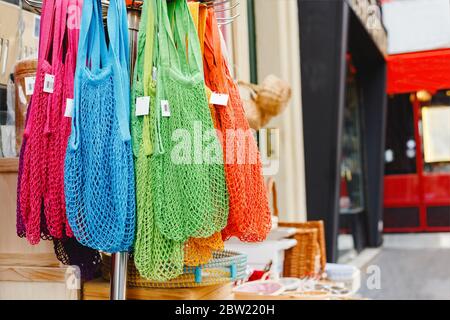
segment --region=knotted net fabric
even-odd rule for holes
[[[32,245],[38,243],[43,234],[42,225],[46,228],[45,237],[50,236],[56,238],[72,237],[72,233],[67,223],[64,201],[63,174],[63,156],[67,141],[62,138],[61,125],[64,121],[62,112],[63,100],[66,91],[73,90],[73,72],[67,62],[63,57],[63,47],[68,41],[70,47],[76,39],[72,36],[64,37],[66,30],[66,15],[69,4],[68,0],[55,2],[50,0],[45,2],[43,15],[45,21],[41,21],[42,33],[40,40],[40,53],[37,74],[36,86],[30,108],[25,135],[27,143],[23,145],[21,154],[22,158],[21,171],[19,178],[20,189],[18,194],[19,208],[25,228],[25,235]],[[43,92],[43,86],[46,75],[53,75],[55,79],[53,93]],[[41,212],[42,206],[44,211],[43,216]]]
[[[213,251],[220,251],[224,249],[224,244],[220,231],[208,238],[191,238],[186,242],[184,252],[185,250],[185,264],[188,266],[198,266],[209,262],[213,257]],[[188,3],[191,16],[193,17],[193,21],[196,28],[200,44],[202,55],[204,54],[204,42],[206,27],[206,21],[208,12],[207,7],[201,5],[197,2],[190,2]],[[214,114],[214,106],[210,106],[213,123],[215,128],[218,128]],[[209,101],[212,93],[210,89],[206,86],[207,97],[207,101]]]
[[[221,233],[217,232],[212,236],[208,238],[190,238],[187,242],[184,247],[185,257],[184,261],[186,266],[197,266],[205,264],[209,262],[213,257],[213,253],[224,250],[224,244]]]
[[[55,253],[59,261],[65,265],[78,266],[81,274],[81,279],[86,280],[90,280],[99,276],[101,263],[101,257],[98,252],[88,247],[83,246],[74,238],[69,238],[65,239],[56,239],[53,241]]]
[[[223,229],[228,217],[228,197],[222,161],[223,155],[218,137],[211,120],[204,84],[200,48],[194,25],[186,1],[176,0],[168,4],[164,1],[158,1],[159,13],[159,58],[157,79],[156,114],[156,153],[149,159],[153,168],[150,182],[157,226],[163,235],[175,241],[186,241],[189,237],[206,238]],[[163,106],[165,101],[170,107],[170,116],[165,116],[159,106]],[[168,16],[167,4],[171,6],[170,10],[172,17]],[[169,20],[174,22],[172,29]]]
[[[138,153],[136,158],[138,223],[134,256],[137,268],[142,276],[148,279],[163,281],[170,280],[182,274],[185,255],[185,241],[192,235],[208,237],[223,229],[227,219],[228,199],[224,177],[223,168],[214,164],[190,161],[194,155],[192,148],[193,129],[195,120],[201,136],[206,132],[205,128],[212,129],[210,147],[222,157],[215,132],[209,114],[201,71],[201,59],[198,46],[192,45],[192,33],[187,37],[182,35],[193,22],[181,19],[189,16],[185,2],[177,1],[171,4],[171,20],[174,24],[174,35],[170,27],[166,1],[149,2],[157,9],[152,12],[157,32],[151,33],[151,17],[141,20],[140,31],[147,30],[146,38],[141,35],[139,48],[144,45],[146,49],[152,46],[151,34],[158,34],[153,43],[153,55],[145,54],[144,69],[135,74],[143,74],[143,86],[137,78],[133,91],[136,96],[142,94],[151,97],[150,116],[142,118],[142,133],[135,142],[139,145]],[[152,62],[157,69],[156,92],[153,91],[154,85],[147,85]],[[170,115],[166,117],[162,114],[161,101],[168,101],[170,108]],[[190,54],[189,61],[196,64],[192,70],[186,61],[186,51]],[[200,143],[200,155],[202,159],[204,146],[202,141],[196,141]],[[191,139],[180,146],[180,138]],[[146,128],[146,119],[149,119],[149,134]],[[142,27],[146,20],[149,23],[146,28]],[[142,66],[138,59],[137,67]]]
[[[51,43],[52,39],[57,43],[59,31],[58,27],[61,23],[60,17],[58,13],[61,7],[59,2],[54,4],[53,0],[48,0],[45,4],[41,22],[42,34],[39,44],[39,52],[38,63],[35,86],[26,128],[25,127],[24,138],[28,141],[23,146],[21,155],[23,159],[22,164],[21,173],[19,177],[20,191],[18,195],[22,220],[25,226],[25,232],[27,239],[31,244],[35,244],[39,243],[42,231],[40,226],[45,226],[46,232],[48,223],[53,218],[41,213],[43,207],[47,184],[47,175],[48,170],[46,161],[48,146],[49,132],[49,112],[48,108],[52,106],[51,101],[51,94],[43,92],[45,75],[52,74],[53,69],[51,63],[57,59],[48,60],[53,49]],[[49,213],[51,210],[43,208],[45,213]],[[56,51],[54,57],[58,56]],[[52,230],[55,228],[51,227],[48,229]],[[43,216],[44,221],[40,220]],[[55,36],[50,39],[51,35]],[[61,72],[61,68],[57,71]]]
[[[16,209],[16,232],[18,236],[22,238],[26,236],[26,228],[21,209],[21,201],[20,203],[21,195],[20,197],[21,192],[22,178],[24,167],[23,162],[24,164],[24,157],[26,146],[26,142],[27,138],[25,135],[22,140],[22,143],[19,155],[18,176],[17,186]],[[31,97],[30,101],[27,107],[27,111],[25,121],[25,126],[27,126],[28,120],[31,113],[31,106],[33,97]]]
[[[169,239],[162,234],[157,227],[154,218],[154,211],[150,181],[150,177],[153,173],[150,160],[153,153],[155,141],[150,125],[155,121],[155,113],[151,112],[146,116],[136,116],[136,98],[146,96],[150,98],[149,109],[155,108],[156,90],[156,83],[153,77],[153,66],[155,42],[156,12],[156,0],[144,1],[138,35],[137,54],[134,75],[131,102],[131,129],[136,177],[136,196],[137,212],[136,238],[134,246],[134,261],[142,277],[158,281],[165,281],[178,277],[183,271],[183,243]]]
[[[24,170],[24,158],[26,146],[28,135],[24,135],[19,156],[18,177],[17,189],[16,222],[16,232],[19,237],[24,238],[27,236],[26,225],[24,219],[24,215],[21,209],[21,199],[22,181],[22,177]],[[44,214],[43,205],[40,212],[40,225],[41,239],[46,240],[52,240],[52,237],[49,233],[46,224],[46,220]],[[27,112],[25,121],[25,125],[27,127],[30,116],[33,97],[32,97],[27,108]]]
[[[232,78],[225,58],[222,51],[220,35],[213,7],[208,12],[205,38],[204,67],[206,84],[213,91],[219,93],[225,93],[229,95],[228,106],[215,106],[213,115],[217,129],[221,131],[224,138],[222,139],[225,158],[225,169],[230,202],[230,208],[227,226],[222,232],[223,240],[234,236],[243,241],[255,242],[264,240],[271,228],[271,215],[264,182],[260,157],[257,145],[244,113],[243,106],[237,85]]]
[[[98,276],[100,268],[101,258],[99,252],[90,248],[83,246],[74,238],[55,239],[50,235],[45,222],[44,211],[42,207],[41,212],[41,239],[46,240],[53,240],[54,246],[54,251],[57,259],[65,265],[78,266],[80,271],[82,280],[90,280]],[[26,228],[20,210],[20,197],[17,197],[17,222],[16,220],[17,235],[22,238],[26,236]],[[25,147],[26,139],[23,139],[19,159],[19,167],[18,171],[19,181],[23,170],[23,150]],[[17,189],[18,194],[20,194],[21,184],[18,182]],[[31,106],[29,106],[25,124],[26,125]]]
[[[72,120],[72,130],[67,149],[65,161],[65,185],[67,214],[70,225],[78,241],[86,246],[107,252],[128,251],[134,241],[135,221],[135,201],[134,172],[129,127],[129,99],[126,93],[129,88],[128,49],[128,35],[125,4],[121,1],[110,1],[108,12],[108,23],[109,49],[107,46],[102,21],[100,0],[84,0],[82,14],[79,46],[75,79],[74,114]]]
[[[52,101],[53,107],[50,120],[52,134],[56,137],[51,140],[49,145],[51,157],[50,156],[49,167],[54,168],[48,172],[49,185],[48,191],[50,207],[54,210],[57,223],[57,227],[62,224],[64,230],[58,229],[53,233],[61,233],[65,239],[64,234],[68,237],[73,237],[73,233],[67,220],[64,187],[64,168],[66,151],[69,138],[71,131],[71,121],[70,112],[66,111],[74,97],[74,82],[80,26],[82,4],[82,0],[63,0],[64,9],[61,16],[67,17],[65,33],[66,45],[64,60],[64,77],[63,81],[64,85],[58,97],[61,102],[56,105]],[[62,216],[56,214],[63,213]],[[56,235],[55,238],[61,238]]]
[[[65,99],[73,96],[73,76],[75,68],[75,59],[77,47],[79,26],[73,24],[79,20],[79,11],[73,8],[81,9],[81,1],[75,0],[65,0],[60,2],[44,1],[41,23],[40,51],[44,56],[40,56],[40,60],[45,62],[37,67],[43,67],[54,75],[56,85],[52,94],[42,94],[43,82],[41,77],[36,83],[35,92],[29,104],[25,123],[26,127],[24,138],[19,158],[19,165],[17,191],[17,233],[19,237],[28,237],[33,244],[39,242],[39,238],[46,240],[53,240],[57,258],[64,264],[79,265],[82,279],[91,279],[98,271],[100,255],[97,251],[84,247],[71,237],[72,233],[67,223],[64,200],[63,170],[65,150],[70,129],[70,120],[64,116]],[[23,209],[29,210],[39,202],[29,204],[30,192],[34,192],[36,184],[31,184],[30,163],[40,164],[43,173],[42,180],[44,184],[42,197],[38,208],[33,210],[32,215]],[[43,141],[46,149],[37,154],[31,153],[35,150],[30,143],[35,144]],[[67,28],[66,13],[72,7],[72,23],[71,28]],[[52,44],[52,61],[51,68],[44,55],[49,49]],[[27,224],[32,231],[27,231]],[[24,179],[24,171],[28,175]],[[26,201],[22,207],[22,199]],[[27,190],[24,195],[21,190]],[[52,11],[54,16],[49,15]],[[43,102],[48,104],[39,105]],[[63,60],[63,51],[65,55]]]

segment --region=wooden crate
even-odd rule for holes
[[[80,282],[76,268],[64,266],[48,267],[6,265],[0,265],[0,300],[10,299],[19,300],[26,300],[30,299],[37,300],[79,300],[80,296]]]
[[[5,299],[80,299],[80,285],[75,285],[71,280],[76,278],[76,271],[71,267],[61,266],[55,255],[52,241],[42,241],[37,245],[33,246],[28,243],[26,239],[19,238],[16,233],[16,204],[18,159],[7,159],[1,158],[0,163],[0,277],[0,300]]]
[[[52,263],[57,263],[53,248],[53,243],[49,241],[41,241],[38,245],[34,246],[30,245],[25,238],[19,238],[16,233],[16,207],[17,185],[18,158],[10,159],[0,158],[0,245],[0,259],[3,254],[17,254],[22,257],[26,255],[29,261],[41,261],[37,263],[42,263],[42,254],[47,254],[48,259],[52,254],[54,258]]]

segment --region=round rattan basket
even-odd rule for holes
[[[292,95],[292,91],[290,85],[284,81],[273,75],[270,75],[265,78],[261,84],[257,85],[243,81],[238,81],[239,85],[248,89],[252,92],[252,98],[258,107],[260,109],[265,113],[273,117],[280,114],[286,107]]]
[[[207,264],[196,267],[185,267],[184,274],[172,280],[163,282],[148,280],[141,277],[131,256],[128,263],[127,278],[128,285],[136,287],[157,288],[188,288],[201,287],[222,284],[241,280],[246,277],[247,259],[246,255],[231,251],[218,251],[213,253],[213,259]],[[111,257],[106,254],[102,254],[102,275],[104,279],[109,281],[111,268]]]
[[[272,116],[266,114],[261,110],[259,108],[256,103],[252,100],[244,100],[244,109],[247,120],[249,123],[250,128],[254,129],[255,130],[259,130],[263,127],[269,122],[272,117]]]
[[[24,60],[20,61],[15,65],[14,72],[15,91],[16,97],[15,101],[16,139],[16,153],[19,154],[22,143],[22,139],[24,130],[27,108],[29,102],[31,98],[31,95],[25,96],[25,78],[30,77],[35,77],[36,73],[37,65],[37,59],[31,59],[29,60]]]

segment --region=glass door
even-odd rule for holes
[[[350,74],[347,85],[346,103],[344,113],[344,121],[342,143],[341,178],[340,209],[342,214],[348,214],[359,213],[364,210],[363,165],[361,127],[361,120],[360,101],[358,89],[355,76]]]
[[[348,63],[346,94],[346,99],[344,111],[343,127],[341,149],[340,210],[340,234],[338,242],[339,252],[339,260],[344,263],[348,260],[353,258],[358,252],[362,251],[365,245],[363,219],[365,204],[364,181],[364,171],[362,147],[362,119],[361,115],[362,101],[359,87],[357,82],[356,71],[353,67],[349,58]]]

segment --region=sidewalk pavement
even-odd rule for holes
[[[394,235],[385,235],[383,247],[378,255],[361,268],[362,276],[361,288],[358,295],[371,299],[406,300],[425,299],[423,300],[438,299],[450,300],[450,233],[444,234],[416,234]],[[372,285],[380,284],[380,289],[369,289],[367,284]],[[378,269],[380,278],[375,278]]]

